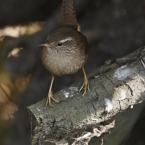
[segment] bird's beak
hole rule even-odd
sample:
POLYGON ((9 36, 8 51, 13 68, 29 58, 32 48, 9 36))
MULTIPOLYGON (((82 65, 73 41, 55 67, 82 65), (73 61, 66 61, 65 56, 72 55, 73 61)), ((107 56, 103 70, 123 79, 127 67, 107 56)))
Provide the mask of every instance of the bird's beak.
POLYGON ((42 46, 46 47, 49 46, 47 43, 45 44, 41 44, 37 46, 42 46))

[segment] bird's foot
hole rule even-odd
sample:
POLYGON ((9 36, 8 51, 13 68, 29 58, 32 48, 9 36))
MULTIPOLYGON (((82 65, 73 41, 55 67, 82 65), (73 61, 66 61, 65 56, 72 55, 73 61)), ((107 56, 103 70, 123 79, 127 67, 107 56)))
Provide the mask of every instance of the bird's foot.
POLYGON ((88 79, 89 78, 85 77, 84 80, 83 84, 80 89, 79 92, 83 89, 84 89, 83 97, 85 95, 87 91, 90 91, 88 79))
POLYGON ((51 101, 51 99, 56 102, 58 103, 60 102, 56 100, 53 96, 53 92, 51 90, 50 92, 49 90, 48 95, 46 103, 46 107, 47 105, 52 106, 51 101))

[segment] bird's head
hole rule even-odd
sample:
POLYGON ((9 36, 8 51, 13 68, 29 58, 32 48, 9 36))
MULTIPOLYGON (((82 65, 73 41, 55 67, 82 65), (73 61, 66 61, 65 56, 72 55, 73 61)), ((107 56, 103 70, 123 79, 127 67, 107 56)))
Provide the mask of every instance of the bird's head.
POLYGON ((64 27, 57 29, 52 33, 49 35, 47 39, 45 44, 41 44, 40 46, 44 46, 43 49, 44 49, 48 52, 55 51, 55 52, 59 52, 63 53, 65 50, 65 52, 70 51, 72 51, 78 48, 79 47, 81 47, 82 43, 84 43, 86 39, 84 35, 81 34, 81 33, 70 27, 64 27))

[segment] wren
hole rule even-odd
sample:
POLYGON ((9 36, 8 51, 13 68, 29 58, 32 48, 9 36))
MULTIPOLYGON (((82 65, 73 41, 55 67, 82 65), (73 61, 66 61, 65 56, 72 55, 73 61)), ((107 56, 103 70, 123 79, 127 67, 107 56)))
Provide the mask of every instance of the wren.
POLYGON ((57 102, 59 102, 53 98, 52 87, 54 81, 54 77, 55 75, 59 76, 68 74, 72 74, 76 72, 81 68, 82 68, 84 76, 84 82, 81 88, 80 87, 80 92, 84 87, 84 95, 88 89, 89 91, 89 85, 87 77, 84 68, 84 66, 87 60, 88 56, 88 45, 86 37, 81 33, 77 30, 77 22, 76 17, 73 6, 73 0, 63 0, 62 5, 62 7, 60 19, 58 27, 54 32, 49 35, 47 39, 45 44, 41 44, 40 46, 44 46, 42 50, 41 59, 42 59, 42 63, 47 70, 51 72, 52 76, 51 82, 48 94, 46 105, 48 104, 51 105, 51 99, 57 102))

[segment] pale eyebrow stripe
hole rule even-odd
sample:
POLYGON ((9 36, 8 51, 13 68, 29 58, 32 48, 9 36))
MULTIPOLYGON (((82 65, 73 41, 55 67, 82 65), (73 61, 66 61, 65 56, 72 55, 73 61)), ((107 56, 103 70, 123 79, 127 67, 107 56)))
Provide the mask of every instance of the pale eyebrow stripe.
POLYGON ((72 37, 68 37, 68 38, 62 40, 59 42, 63 43, 67 41, 70 41, 74 39, 72 37))

